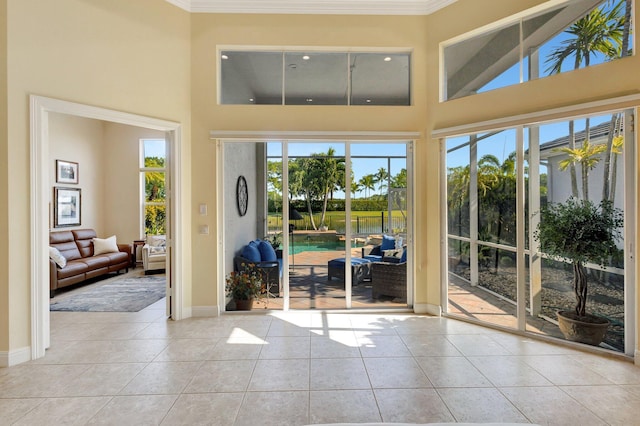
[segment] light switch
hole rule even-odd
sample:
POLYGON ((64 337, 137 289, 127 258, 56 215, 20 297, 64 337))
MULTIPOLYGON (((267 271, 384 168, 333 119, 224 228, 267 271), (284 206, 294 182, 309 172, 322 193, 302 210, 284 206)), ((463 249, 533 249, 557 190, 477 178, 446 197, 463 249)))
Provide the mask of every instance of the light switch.
POLYGON ((202 215, 207 215, 207 204, 200 204, 199 207, 199 214, 202 215))
POLYGON ((203 234, 204 235, 209 234, 209 226, 207 225, 200 225, 199 228, 199 234, 203 234))

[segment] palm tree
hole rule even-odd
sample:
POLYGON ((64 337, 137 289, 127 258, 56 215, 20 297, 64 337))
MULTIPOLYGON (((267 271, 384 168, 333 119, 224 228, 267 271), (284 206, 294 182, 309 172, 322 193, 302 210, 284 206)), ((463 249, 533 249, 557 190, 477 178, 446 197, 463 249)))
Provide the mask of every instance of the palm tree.
POLYGON ((552 151, 557 152, 561 152, 567 154, 567 158, 560 161, 559 166, 560 170, 564 171, 570 166, 580 165, 581 169, 581 173, 582 187, 584 200, 589 200, 588 179, 589 171, 593 169, 600 160, 600 154, 606 151, 606 145, 604 144, 591 145, 589 140, 585 139, 581 148, 576 148, 572 149, 568 147, 557 148, 552 151))
POLYGON ((384 188, 388 186, 387 181, 389 177, 389 173, 387 172, 386 168, 382 167, 380 168, 379 168, 375 175, 375 181, 379 184, 378 188, 379 190, 381 195, 382 195, 382 191, 384 188))
POLYGON ((370 193, 368 192, 371 190, 375 189, 375 178, 373 174, 369 174, 364 176, 359 180, 359 183, 365 191, 365 197, 368 198, 370 193))
MULTIPOLYGON (((574 69, 578 69, 584 63, 585 67, 589 67, 591 57, 600 54, 604 55, 607 59, 611 59, 627 55, 629 34, 630 30, 627 16, 622 14, 622 2, 618 1, 607 11, 607 5, 595 9, 579 19, 565 31, 571 37, 561 42, 561 46, 552 51, 546 61, 548 67, 546 71, 550 74, 557 74, 561 72, 564 61, 570 57, 574 57, 574 69)), ((573 197, 578 197, 578 188, 575 164, 571 163, 569 167, 573 197)), ((576 150, 574 122, 572 119, 569 123, 569 149, 576 150)), ((589 139, 590 123, 587 117, 585 125, 585 138, 589 139)), ((630 15, 630 2, 625 0, 626 12, 630 15)))

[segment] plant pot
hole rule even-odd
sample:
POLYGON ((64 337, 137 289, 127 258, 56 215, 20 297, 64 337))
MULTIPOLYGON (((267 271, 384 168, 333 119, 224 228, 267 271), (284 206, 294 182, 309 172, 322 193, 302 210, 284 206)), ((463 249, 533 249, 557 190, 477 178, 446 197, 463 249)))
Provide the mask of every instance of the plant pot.
POLYGON ((242 311, 252 310, 253 300, 254 299, 250 299, 248 300, 234 300, 235 304, 235 310, 244 310, 242 311))
POLYGON ((324 225, 322 225, 318 227, 319 231, 324 232, 328 231, 328 226, 324 225))
POLYGON ((572 311, 558 311, 557 316, 560 330, 567 340, 598 346, 603 340, 610 322, 606 319, 592 314, 588 314, 583 317, 579 316, 572 311))

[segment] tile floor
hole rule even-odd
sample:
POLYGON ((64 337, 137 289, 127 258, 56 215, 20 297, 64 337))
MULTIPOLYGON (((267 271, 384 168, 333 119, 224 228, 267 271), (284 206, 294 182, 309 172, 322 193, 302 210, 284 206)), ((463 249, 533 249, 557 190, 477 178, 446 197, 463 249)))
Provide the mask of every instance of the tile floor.
POLYGON ((94 424, 115 425, 299 425, 335 422, 518 422, 545 425, 640 425, 640 369, 630 363, 504 333, 452 319, 405 314, 327 313, 316 311, 228 314, 218 318, 193 318, 177 322, 164 319, 164 299, 138 313, 80 313, 52 312, 52 345, 44 359, 0 370, 0 423, 22 425, 94 424))

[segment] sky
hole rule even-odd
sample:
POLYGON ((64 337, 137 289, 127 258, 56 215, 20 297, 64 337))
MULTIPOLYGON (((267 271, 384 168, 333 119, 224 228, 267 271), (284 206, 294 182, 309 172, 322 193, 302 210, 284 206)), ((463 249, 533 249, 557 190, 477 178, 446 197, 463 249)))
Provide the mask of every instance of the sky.
MULTIPOLYGON (((374 174, 381 168, 386 168, 393 177, 406 167, 406 142, 398 143, 351 142, 350 146, 352 163, 352 169, 355 181, 359 181, 364 175, 374 174), (403 157, 401 158, 392 158, 388 157, 403 157)), ((288 155, 290 159, 309 156, 315 153, 327 153, 330 147, 335 149, 335 156, 345 156, 345 144, 341 142, 288 142, 288 155)), ((267 144, 268 157, 282 157, 282 142, 272 141, 267 144)), ((334 192, 334 198, 344 198, 345 194, 341 190, 334 192)), ((365 196, 365 192, 360 190, 355 197, 365 196)), ((377 194, 381 191, 376 187, 375 191, 371 191, 369 195, 377 194)))

